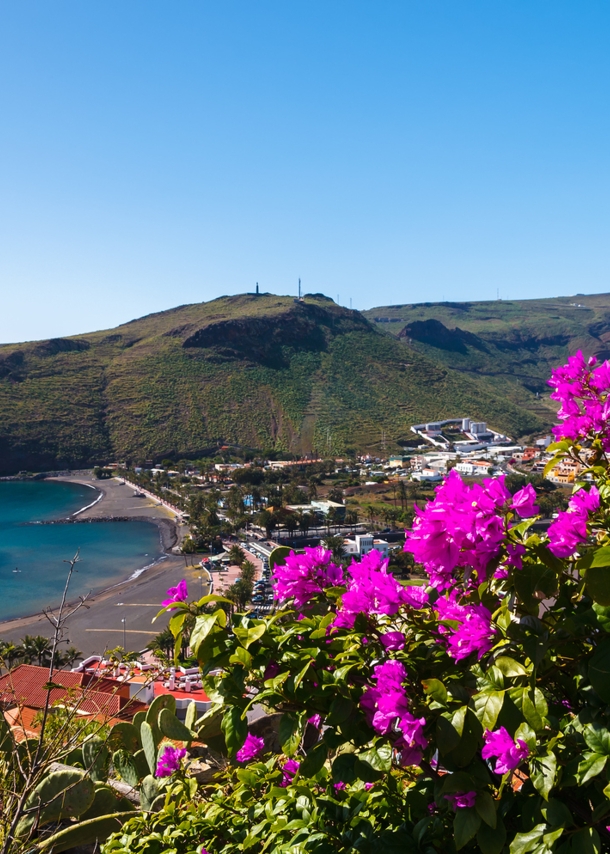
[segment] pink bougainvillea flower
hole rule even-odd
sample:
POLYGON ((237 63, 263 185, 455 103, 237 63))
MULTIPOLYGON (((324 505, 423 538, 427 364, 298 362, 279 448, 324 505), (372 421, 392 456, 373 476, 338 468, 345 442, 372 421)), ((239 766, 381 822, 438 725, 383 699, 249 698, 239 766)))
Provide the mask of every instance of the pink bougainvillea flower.
POLYGON ((168 744, 159 756, 155 773, 157 777, 167 777, 179 770, 182 758, 186 756, 186 749, 182 748, 176 748, 168 744))
POLYGON ((474 582, 479 583, 487 577, 487 568, 490 561, 499 556, 506 536, 506 529, 504 515, 512 496, 504 484, 504 476, 486 479, 482 484, 466 485, 454 468, 445 480, 436 490, 436 497, 423 510, 415 507, 416 517, 411 531, 407 532, 404 550, 412 553, 416 561, 423 564, 430 578, 430 583, 441 591, 452 586, 456 568, 462 567, 475 574, 474 582))
POLYGON ((424 588, 403 587, 388 570, 388 562, 377 550, 373 550, 362 557, 360 563, 353 562, 348 571, 349 576, 347 590, 342 597, 341 607, 333 624, 336 628, 352 628, 359 613, 374 615, 395 615, 403 604, 407 604, 413 607, 421 607, 426 596, 424 588))
POLYGON ((236 760, 239 762, 247 762, 252 760, 258 756, 264 749, 264 739, 248 733, 245 741, 242 747, 236 752, 236 760))
POLYGON ((165 607, 170 606, 175 603, 185 602, 188 597, 187 580, 182 579, 176 587, 172 587, 167 590, 167 599, 163 600, 161 604, 165 607))
POLYGON ((279 664, 275 661, 270 661, 267 665, 263 674, 263 681, 273 679, 277 676, 280 670, 279 664))
POLYGON ((580 489, 570 499, 567 511, 562 511, 549 527, 547 533, 549 541, 548 548, 555 555, 560 558, 566 558, 572 556, 576 551, 579 545, 586 540, 589 515, 599 509, 600 498, 598 490, 593 484, 588 491, 580 489))
POLYGON ((459 623, 457 628, 441 626, 440 631, 447 645, 449 655, 457 661, 461 660, 476 652, 478 660, 493 647, 495 632, 491 625, 491 613, 484 605, 459 604, 455 599, 455 594, 448 597, 439 597, 434 606, 440 620, 449 621, 459 623))
POLYGON ((307 722, 316 728, 319 729, 321 725, 322 719, 320 715, 316 713, 307 720, 307 722))
POLYGON ((497 758, 494 770, 496 774, 503 774, 515 770, 518 766, 529 754, 529 749, 525 741, 519 739, 515 742, 504 726, 493 732, 487 729, 484 734, 485 745, 481 754, 483 759, 497 758))
POLYGON ((332 553, 320 547, 315 548, 305 548, 304 554, 291 554, 287 556, 283 565, 276 565, 272 580, 275 598, 283 602, 294 600, 295 607, 299 609, 306 607, 316 595, 322 592, 325 588, 340 585, 343 581, 343 570, 332 562, 332 553))
POLYGON ((404 648, 405 644, 405 638, 402 632, 394 631, 392 632, 386 632, 380 636, 380 642, 386 651, 398 651, 404 648))
POLYGON ((510 506, 523 518, 527 518, 538 514, 539 510, 535 503, 537 496, 532 484, 528 484, 514 495, 510 506))
POLYGON ((443 797, 450 802, 453 809, 457 811, 458 808, 467 808, 475 806, 476 800, 476 791, 470 791, 468 792, 460 792, 453 794, 447 794, 443 797))
POLYGON ((299 762, 292 759, 288 759, 281 768, 283 775, 282 781, 279 783, 280 787, 284 788, 288 786, 296 774, 300 766, 299 762))

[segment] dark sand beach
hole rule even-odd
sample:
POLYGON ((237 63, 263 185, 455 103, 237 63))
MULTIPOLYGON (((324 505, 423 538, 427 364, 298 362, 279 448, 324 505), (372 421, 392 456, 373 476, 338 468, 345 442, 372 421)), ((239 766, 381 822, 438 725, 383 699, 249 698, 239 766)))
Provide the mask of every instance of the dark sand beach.
MULTIPOLYGON (((95 520, 136 519, 152 522, 158 526, 165 555, 161 561, 148 568, 136 578, 127 578, 131 571, 126 571, 126 581, 90 596, 85 605, 69 620, 65 634, 65 646, 74 645, 85 655, 102 652, 106 649, 125 644, 128 650, 139 650, 144 648, 151 637, 163 630, 168 621, 165 615, 151 626, 151 620, 157 612, 168 587, 175 586, 183 577, 187 580, 191 594, 207 593, 207 583, 199 565, 186 566, 185 558, 171 553, 171 549, 183 539, 186 529, 176 523, 175 514, 150 499, 134 497, 132 488, 115 479, 99 481, 94 479, 87 473, 78 473, 57 479, 89 484, 99 490, 103 497, 87 509, 77 515, 74 524, 95 524, 95 520)), ((0 636, 2 640, 16 642, 26 634, 51 636, 52 630, 48 620, 41 614, 0 623, 0 636)))

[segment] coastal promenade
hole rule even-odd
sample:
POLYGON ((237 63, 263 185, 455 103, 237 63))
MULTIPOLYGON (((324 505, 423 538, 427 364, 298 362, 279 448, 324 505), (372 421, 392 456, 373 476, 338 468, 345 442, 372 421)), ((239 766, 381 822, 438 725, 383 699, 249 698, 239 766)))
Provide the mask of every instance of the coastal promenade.
MULTIPOLYGON (((176 522, 175 514, 151 499, 134 497, 134 489, 113 479, 98 481, 85 472, 56 478, 60 480, 83 483, 94 487, 102 493, 102 498, 77 515, 74 524, 95 523, 95 520, 137 519, 157 524, 164 553, 161 561, 148 568, 136 578, 126 578, 124 582, 90 596, 85 605, 69 620, 63 646, 74 645, 85 655, 100 653, 109 648, 125 645, 128 650, 141 650, 150 639, 166 627, 169 618, 164 615, 152 625, 151 620, 157 612, 168 588, 185 578, 191 595, 206 594, 208 590, 206 575, 199 565, 187 566, 188 558, 171 554, 171 548, 183 538, 186 528, 176 522)), ((0 622, 0 639, 17 643, 25 634, 51 636, 52 630, 48 620, 41 615, 0 622)))

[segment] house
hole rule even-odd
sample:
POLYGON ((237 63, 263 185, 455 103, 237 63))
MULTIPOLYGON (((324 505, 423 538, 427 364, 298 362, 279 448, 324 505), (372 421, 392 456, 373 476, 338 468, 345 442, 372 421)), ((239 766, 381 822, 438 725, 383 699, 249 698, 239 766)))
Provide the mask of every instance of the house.
POLYGON ((349 556, 352 555, 361 557, 373 550, 379 551, 385 559, 389 553, 389 545, 387 541, 375 538, 370 534, 357 535, 353 538, 348 538, 344 539, 344 553, 349 556))
POLYGON ((468 461, 462 461, 456 464, 455 470, 464 475, 475 477, 488 476, 492 467, 492 463, 485 461, 470 460, 468 461))
POLYGON ((443 479, 443 475, 439 470, 430 468, 423 468, 422 470, 413 472, 412 479, 418 481, 439 482, 443 479))
POLYGON ((63 706, 71 708, 80 720, 90 720, 111 725, 123 721, 130 722, 137 712, 146 710, 147 706, 138 700, 131 698, 129 686, 107 678, 83 672, 55 671, 52 677, 53 687, 49 693, 45 687, 49 682, 49 668, 22 664, 0 678, 0 711, 18 739, 36 736, 38 729, 37 718, 49 699, 51 707, 63 706))

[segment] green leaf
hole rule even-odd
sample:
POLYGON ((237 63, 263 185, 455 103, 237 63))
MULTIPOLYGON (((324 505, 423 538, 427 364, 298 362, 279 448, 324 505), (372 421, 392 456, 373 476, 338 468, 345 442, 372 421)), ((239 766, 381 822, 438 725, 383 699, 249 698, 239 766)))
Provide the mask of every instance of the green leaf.
POLYGON ((543 478, 546 478, 547 476, 564 457, 566 452, 560 452, 551 458, 546 464, 543 470, 543 478))
POLYGON ((542 564, 526 565, 513 575, 514 586, 521 604, 530 613, 537 616, 541 599, 550 597, 557 591, 557 577, 555 572, 542 564))
POLYGON ((585 585, 588 595, 597 603, 603 606, 610 606, 610 566, 596 566, 587 570, 585 576, 585 585))
POLYGON ((528 676, 528 670, 519 662, 507 656, 500 656, 494 661, 494 665, 507 677, 511 677, 528 676))
POLYGON ((241 711, 238 707, 232 707, 224 714, 221 725, 228 751, 232 755, 243 745, 247 736, 248 729, 246 720, 242 718, 241 711))
POLYGON ((320 742, 310 749, 305 758, 302 762, 299 769, 300 776, 307 778, 314 777, 322 768, 328 756, 328 747, 324 742, 320 742))
POLYGON ((381 743, 372 747, 359 755, 359 758, 370 765, 375 770, 381 772, 387 772, 391 770, 392 764, 392 748, 386 744, 381 743))
POLYGON ((300 720, 296 716, 289 714, 283 714, 280 720, 279 729, 279 739, 283 752, 289 756, 293 756, 298 749, 301 741, 302 733, 302 726, 300 720))
POLYGON ((151 775, 155 774, 157 759, 157 753, 152 726, 145 720, 141 725, 141 736, 143 749, 147 760, 151 775))
POLYGON ((354 704, 349 698, 341 696, 337 696, 331 703, 327 719, 328 725, 335 726, 344 722, 349 718, 354 708, 354 704))
POLYGON ((297 689, 303 680, 313 661, 309 660, 302 669, 296 676, 294 679, 294 684, 295 690, 297 689))
POLYGON ((448 698, 447 690, 441 681, 438 679, 433 678, 422 681, 424 692, 434 700, 442 705, 446 705, 448 698))
POLYGON ((517 729, 515 733, 515 742, 519 739, 524 740, 532 753, 536 750, 537 744, 536 732, 525 722, 522 722, 517 729))
POLYGON ((334 784, 341 782, 348 784, 353 783, 357 778, 356 764, 358 759, 354 753, 342 753, 337 756, 333 762, 331 771, 334 784))
POLYGON ((250 669, 252 662, 252 657, 248 650, 242 646, 238 646, 230 657, 229 662, 231 664, 240 664, 247 669, 250 669))
POLYGON ((477 833, 477 842, 481 850, 482 854, 501 854, 506 841, 506 830, 502 821, 498 820, 495 829, 483 823, 477 833))
POLYGON ((273 549, 269 557, 269 566, 272 571, 276 565, 284 565, 287 556, 294 553, 294 549, 284 546, 279 546, 273 549))
POLYGON ((547 824, 538 824, 530 831, 523 833, 517 833, 510 845, 510 854, 526 854, 534 849, 542 838, 547 829, 547 824))
POLYGON ((475 804, 475 808, 477 812, 486 824, 492 828, 496 828, 497 818, 495 803, 489 792, 485 791, 477 794, 477 799, 475 804))
POLYGON ((208 594, 197 601, 197 605, 202 606, 209 603, 214 602, 227 603, 225 604, 235 605, 232 601, 220 595, 216 594, 208 594))
POLYGON ((593 753, 585 753, 578 766, 578 781, 581 786, 589 780, 601 773, 604 769, 608 760, 608 756, 600 755, 593 753))
POLYGON ((192 632, 189 645, 197 657, 199 647, 216 625, 217 621, 217 613, 209 615, 202 615, 197 617, 195 621, 195 625, 192 632))
POLYGON ((475 714, 485 729, 493 730, 503 705, 504 699, 504 691, 492 691, 477 693, 473 698, 475 714))
POLYGON ((599 835, 594 828, 583 828, 574 834, 571 841, 571 850, 572 854, 596 854, 601 851, 601 844, 599 835))
POLYGON ((169 621, 168 626, 174 638, 176 638, 181 631, 185 620, 188 615, 188 611, 181 611, 171 617, 169 621))
POLYGON ((577 561, 576 566, 579 571, 583 570, 587 570, 591 568, 606 567, 610 567, 610 546, 604 546, 606 547, 596 548, 584 555, 577 561))
POLYGON ((531 692, 524 692, 522 704, 522 712, 526 720, 535 731, 540 731, 546 726, 547 722, 548 706, 544 697, 539 688, 534 688, 533 697, 531 692))
POLYGON ((468 710, 468 706, 465 705, 460 708, 452 715, 451 719, 451 723, 453 727, 461 738, 462 734, 463 736, 464 725, 466 717, 468 710))
POLYGON ((610 756, 610 732, 605 728, 597 724, 589 724, 583 728, 583 736, 588 747, 595 753, 610 756))
POLYGON ((456 848, 459 850, 471 840, 477 833, 481 824, 481 818, 474 808, 458 808, 455 817, 453 824, 453 829, 456 848))
POLYGON ((610 639, 606 639, 600 642, 589 662, 588 669, 588 674, 592 687, 605 703, 610 703, 610 639))
POLYGON ((556 757, 553 752, 549 752, 546 756, 532 758, 529 763, 530 775, 533 784, 536 789, 543 798, 548 801, 548 797, 556 779, 557 763, 556 757))

